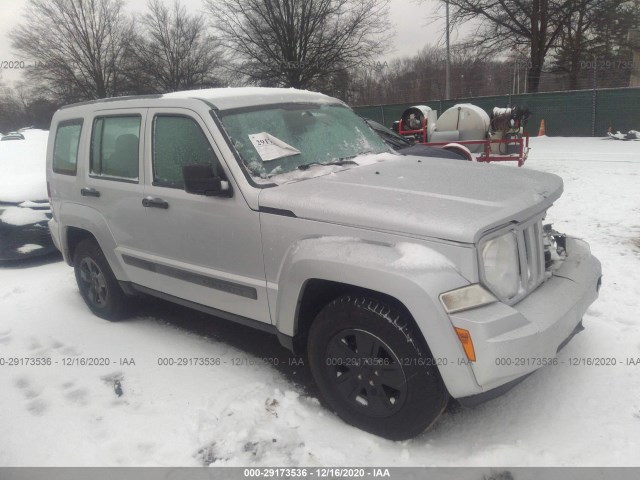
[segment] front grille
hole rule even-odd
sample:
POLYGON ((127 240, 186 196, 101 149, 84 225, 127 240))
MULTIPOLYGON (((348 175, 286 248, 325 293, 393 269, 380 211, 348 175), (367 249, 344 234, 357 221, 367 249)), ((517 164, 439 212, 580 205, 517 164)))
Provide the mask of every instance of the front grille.
POLYGON ((542 224, 543 214, 517 225, 513 226, 508 230, 500 230, 493 237, 503 235, 509 231, 513 233, 516 239, 516 243, 518 268, 517 291, 514 295, 507 298, 499 295, 483 277, 484 266, 481 261, 481 281, 503 302, 509 305, 513 305, 527 296, 545 281, 550 275, 545 268, 545 255, 544 230, 542 224))
POLYGON ((545 267, 542 219, 538 219, 534 221, 526 224, 521 228, 516 230, 520 264, 520 275, 521 285, 524 291, 522 297, 525 296, 536 288, 544 281, 545 275, 545 267))

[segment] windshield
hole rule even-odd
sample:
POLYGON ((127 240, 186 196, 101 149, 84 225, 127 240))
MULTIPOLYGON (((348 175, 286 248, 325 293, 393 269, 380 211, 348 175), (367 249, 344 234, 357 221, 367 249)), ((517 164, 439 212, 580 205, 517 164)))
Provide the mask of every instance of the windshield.
POLYGON ((362 119, 345 106, 325 104, 284 104, 263 106, 255 109, 232 110, 219 114, 224 125, 232 143, 238 152, 246 168, 254 178, 267 179, 320 164, 339 165, 352 165, 357 162, 357 155, 386 153, 390 150, 362 119))

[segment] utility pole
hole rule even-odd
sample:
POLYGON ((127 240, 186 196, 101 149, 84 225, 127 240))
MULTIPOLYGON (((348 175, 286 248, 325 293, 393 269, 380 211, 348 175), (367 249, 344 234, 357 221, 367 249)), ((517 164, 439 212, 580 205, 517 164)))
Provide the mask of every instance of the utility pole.
POLYGON ((592 83, 593 81, 592 100, 592 109, 591 130, 591 137, 595 136, 596 120, 597 96, 597 57, 595 54, 593 57, 593 78, 592 83))
POLYGON ((450 98, 450 28, 449 5, 449 1, 447 0, 446 3, 446 78, 445 93, 445 97, 448 101, 450 98))

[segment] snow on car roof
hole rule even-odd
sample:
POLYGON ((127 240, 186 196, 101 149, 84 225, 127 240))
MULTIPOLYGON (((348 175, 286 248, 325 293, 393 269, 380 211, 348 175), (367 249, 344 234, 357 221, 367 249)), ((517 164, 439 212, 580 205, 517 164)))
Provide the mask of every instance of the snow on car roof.
POLYGON ((273 105, 281 103, 319 103, 339 105, 346 105, 341 100, 320 93, 292 88, 243 87, 230 87, 226 88, 209 88, 198 90, 187 90, 172 93, 145 95, 136 95, 120 97, 103 98, 96 100, 89 100, 85 102, 74 103, 61 107, 60 110, 83 107, 105 103, 132 102, 143 102, 135 105, 143 108, 148 107, 151 103, 156 104, 164 99, 168 100, 189 99, 204 101, 220 110, 227 110, 237 108, 251 107, 255 105, 273 105))
POLYGON ((221 110, 249 107, 257 105, 270 105, 284 103, 306 103, 304 102, 345 105, 342 101, 320 93, 290 88, 243 87, 230 87, 226 88, 218 88, 182 91, 164 94, 158 94, 131 96, 115 97, 93 100, 71 104, 61 107, 60 110, 97 105, 105 103, 134 102, 143 102, 135 105, 144 108, 163 100, 190 99, 204 101, 221 110))
POLYGON ((302 102, 325 103, 343 103, 336 99, 320 93, 304 90, 289 88, 245 87, 230 87, 228 88, 216 88, 175 92, 162 95, 162 98, 176 99, 181 98, 190 98, 206 100, 222 110, 246 107, 256 105, 263 105, 283 103, 298 103, 302 102))

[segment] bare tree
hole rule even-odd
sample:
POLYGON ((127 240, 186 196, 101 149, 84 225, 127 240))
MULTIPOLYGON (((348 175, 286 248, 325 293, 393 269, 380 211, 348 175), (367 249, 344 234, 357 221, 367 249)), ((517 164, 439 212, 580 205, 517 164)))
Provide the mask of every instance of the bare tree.
POLYGON ((514 46, 526 46, 529 52, 529 66, 527 74, 528 92, 538 92, 544 62, 548 53, 556 44, 566 22, 581 0, 447 0, 453 8, 453 23, 461 23, 471 20, 479 21, 480 25, 471 42, 476 45, 480 44, 490 49, 507 52, 514 46))
POLYGON ((0 95, 0 132, 7 133, 10 131, 15 130, 24 126, 23 123, 24 114, 19 103, 13 95, 7 91, 0 95))
POLYGON ((14 88, 4 87, 0 81, 0 131, 5 133, 9 131, 16 130, 23 127, 33 126, 36 128, 48 129, 50 125, 51 119, 54 113, 61 105, 45 97, 36 89, 26 82, 18 82, 14 84, 14 88))
POLYGON ((11 32, 12 47, 25 57, 35 62, 35 66, 26 72, 30 79, 43 81, 55 98, 67 101, 102 98, 116 95, 121 92, 122 71, 133 32, 133 21, 125 16, 122 10, 123 0, 29 0, 24 22, 11 32))
POLYGON ((148 4, 148 13, 142 17, 141 22, 144 28, 142 35, 137 40, 137 47, 134 53, 133 77, 138 79, 136 83, 142 83, 144 88, 156 92, 164 92, 215 86, 221 84, 214 74, 221 62, 221 53, 216 39, 208 33, 204 17, 188 14, 184 6, 177 0, 169 7, 160 0, 150 0, 148 4))
POLYGON ((233 66, 238 74, 246 76, 251 82, 269 86, 287 86, 303 88, 326 84, 327 80, 346 68, 361 65, 375 58, 382 52, 391 30, 387 19, 388 1, 366 0, 205 0, 206 5, 214 20, 222 41, 234 58, 233 66))
MULTIPOLYGON (((428 45, 414 55, 395 59, 376 68, 359 68, 350 70, 347 103, 354 105, 374 105, 394 103, 406 103, 435 102, 445 98, 445 84, 446 74, 445 69, 446 49, 428 45)), ((500 61, 487 55, 481 47, 471 48, 455 44, 451 47, 451 93, 453 98, 467 98, 476 96, 503 95, 512 91, 513 64, 505 61, 500 61)))

